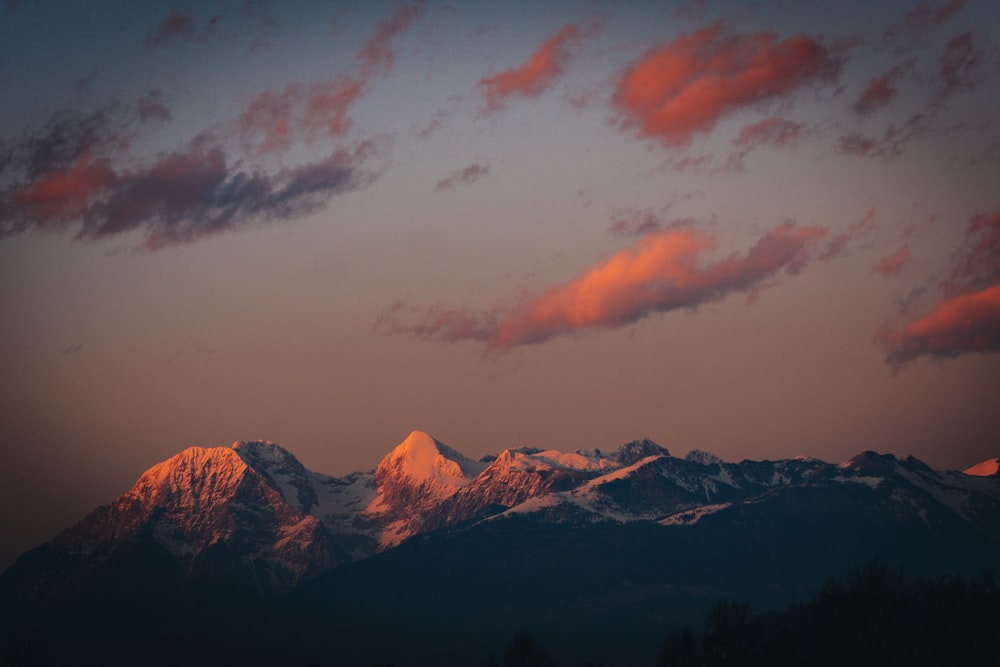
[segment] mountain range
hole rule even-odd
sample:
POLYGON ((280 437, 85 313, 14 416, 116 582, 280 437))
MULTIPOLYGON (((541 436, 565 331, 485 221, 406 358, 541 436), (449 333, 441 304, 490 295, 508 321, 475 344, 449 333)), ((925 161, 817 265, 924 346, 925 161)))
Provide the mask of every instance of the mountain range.
POLYGON ((798 602, 829 575, 876 556, 917 573, 976 573, 1000 565, 1000 471, 996 458, 960 472, 934 470, 915 458, 864 452, 838 465, 811 458, 729 462, 698 450, 680 459, 646 438, 607 451, 516 448, 474 461, 422 432, 413 432, 372 470, 336 477, 308 470, 291 453, 270 442, 238 442, 229 447, 191 447, 144 472, 129 491, 19 559, 0 578, 0 611, 10 632, 43 633, 54 657, 90 652, 96 662, 127 662, 136 650, 167 665, 183 651, 185 663, 229 661, 272 663, 292 660, 363 664, 383 660, 413 664, 482 659, 515 630, 531 628, 555 641, 621 664, 642 663, 669 626, 692 621, 713 600, 732 597, 765 608, 798 602), (109 621, 126 631, 128 639, 111 643, 100 638, 109 621))

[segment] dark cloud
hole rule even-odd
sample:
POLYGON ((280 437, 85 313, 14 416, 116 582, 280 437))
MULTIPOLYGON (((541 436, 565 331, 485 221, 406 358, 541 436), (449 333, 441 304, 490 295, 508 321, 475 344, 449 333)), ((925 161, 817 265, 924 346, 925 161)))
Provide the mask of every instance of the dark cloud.
POLYGON ((839 137, 837 141, 837 148, 843 154, 869 158, 889 159, 902 153, 904 145, 927 130, 927 125, 923 116, 918 115, 913 117, 905 124, 901 126, 891 125, 886 129, 881 137, 871 137, 858 132, 850 132, 839 137))
POLYGON ((172 115, 170 110, 161 91, 154 89, 136 100, 136 109, 140 120, 154 120, 165 121, 170 119, 172 115))
POLYGON ((885 38, 890 39, 900 36, 908 36, 913 39, 919 38, 933 29, 942 25, 960 11, 966 3, 966 0, 947 0, 947 2, 941 3, 921 2, 910 10, 901 21, 889 27, 885 32, 885 38))
POLYGON ((171 244, 190 242, 218 232, 238 229, 252 224, 296 218, 319 208, 334 195, 359 187, 373 177, 361 167, 372 147, 366 144, 352 151, 337 150, 324 160, 273 173, 250 171, 230 162, 222 148, 203 137, 192 141, 186 148, 160 157, 149 165, 127 168, 114 167, 107 158, 93 159, 83 150, 73 162, 65 165, 50 164, 50 169, 0 194, 0 234, 9 235, 28 231, 57 232, 78 226, 76 238, 84 240, 102 239, 137 231, 144 235, 143 247, 154 250, 171 244))
POLYGON ((434 189, 435 192, 439 192, 453 189, 457 187, 471 184, 488 174, 490 170, 489 164, 475 162, 463 168, 454 171, 437 183, 434 189))
POLYGON ((948 95, 961 90, 971 90, 976 86, 973 76, 978 60, 978 55, 972 41, 972 32, 967 32, 951 39, 947 42, 940 58, 940 71, 944 88, 944 94, 948 95))
POLYGON ((744 169, 744 162, 747 155, 756 148, 767 145, 779 147, 794 145, 807 131, 803 123, 788 120, 777 116, 773 116, 752 124, 745 125, 736 138, 731 142, 736 151, 727 159, 724 169, 728 171, 740 171, 744 169))
POLYGON ((151 47, 155 47, 165 40, 172 39, 184 36, 189 36, 193 33, 194 25, 194 16, 175 9, 162 19, 155 29, 149 32, 146 37, 146 44, 151 47))
POLYGON ((682 218, 667 220, 661 215, 649 210, 644 211, 634 210, 622 210, 614 213, 612 223, 606 231, 613 236, 632 237, 640 237, 647 234, 685 227, 694 227, 695 221, 691 218, 682 218))

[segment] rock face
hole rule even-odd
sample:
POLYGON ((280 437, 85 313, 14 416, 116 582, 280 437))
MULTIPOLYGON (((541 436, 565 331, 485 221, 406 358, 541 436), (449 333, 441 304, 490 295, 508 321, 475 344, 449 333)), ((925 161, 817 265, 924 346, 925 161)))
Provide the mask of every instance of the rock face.
MULTIPOLYGON (((10 569, 42 570, 33 581, 33 595, 58 596, 64 591, 101 585, 138 578, 151 581, 171 591, 202 591, 225 590, 256 596, 285 591, 348 559, 319 520, 287 501, 264 468, 253 468, 254 458, 246 455, 265 443, 237 443, 231 448, 192 447, 146 471, 129 491, 107 506, 100 507, 46 545, 28 554, 10 569)), ((290 454, 281 450, 291 461, 301 466, 290 454)))

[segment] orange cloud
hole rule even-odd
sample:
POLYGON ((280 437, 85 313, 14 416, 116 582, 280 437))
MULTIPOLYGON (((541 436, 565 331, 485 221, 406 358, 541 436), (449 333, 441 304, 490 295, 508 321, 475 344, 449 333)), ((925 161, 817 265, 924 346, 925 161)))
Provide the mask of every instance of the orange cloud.
POLYGON ((635 65, 626 71, 618 86, 615 101, 624 113, 623 127, 633 127, 640 135, 658 138, 670 147, 686 147, 695 134, 709 132, 722 117, 744 107, 790 93, 808 84, 830 77, 837 67, 828 50, 816 40, 806 35, 799 35, 780 41, 772 31, 735 35, 720 22, 691 34, 679 37, 667 46, 650 51, 635 65))
POLYGON ((735 254, 712 263, 702 264, 701 255, 715 247, 715 237, 685 227, 650 233, 633 245, 567 283, 553 287, 534 297, 524 300, 505 315, 492 311, 479 315, 453 310, 433 309, 420 324, 408 325, 397 321, 395 310, 381 316, 375 327, 392 333, 406 333, 419 338, 447 341, 464 340, 485 340, 491 349, 503 350, 518 346, 543 342, 557 336, 584 330, 621 327, 649 316, 718 300, 734 292, 755 292, 782 271, 793 274, 804 268, 813 241, 825 234, 821 228, 798 228, 787 222, 766 234, 744 255, 735 254))
POLYGON ((492 113, 503 108, 508 98, 514 95, 529 97, 535 96, 546 90, 562 72, 566 61, 571 55, 573 49, 588 31, 578 24, 569 24, 544 42, 542 46, 522 65, 482 79, 477 83, 483 90, 484 102, 483 113, 492 113))
POLYGON ((951 358, 970 352, 986 353, 1000 351, 1000 284, 969 294, 964 294, 942 301, 928 314, 907 324, 899 330, 884 326, 875 337, 887 350, 886 362, 898 367, 921 356, 951 358))
POLYGON ((972 352, 1000 352, 1000 212, 989 215, 974 216, 969 222, 964 244, 954 255, 949 275, 939 286, 944 296, 928 313, 900 326, 884 324, 876 334, 876 340, 887 351, 886 361, 897 368, 922 356, 941 358, 949 358, 972 352))

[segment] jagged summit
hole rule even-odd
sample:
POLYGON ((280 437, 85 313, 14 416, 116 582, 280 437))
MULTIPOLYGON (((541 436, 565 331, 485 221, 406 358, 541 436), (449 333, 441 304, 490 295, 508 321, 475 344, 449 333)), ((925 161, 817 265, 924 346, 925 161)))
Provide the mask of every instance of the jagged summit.
POLYGON ((141 499, 146 503, 154 505, 166 504, 175 505, 179 503, 199 508, 204 505, 233 495, 250 469, 236 451, 223 447, 204 448, 200 447, 189 447, 178 454, 150 468, 142 474, 130 491, 125 494, 141 499))
POLYGON ((719 457, 709 452, 698 449, 693 449, 685 456, 685 460, 704 465, 713 465, 723 463, 723 460, 719 457))
POLYGON ((995 476, 1000 476, 1000 458, 995 457, 981 462, 970 467, 963 471, 967 475, 984 477, 995 476))
POLYGON ((651 456, 670 456, 669 451, 648 438, 641 438, 629 442, 618 448, 614 453, 614 458, 624 466, 629 466, 644 458, 651 456))

